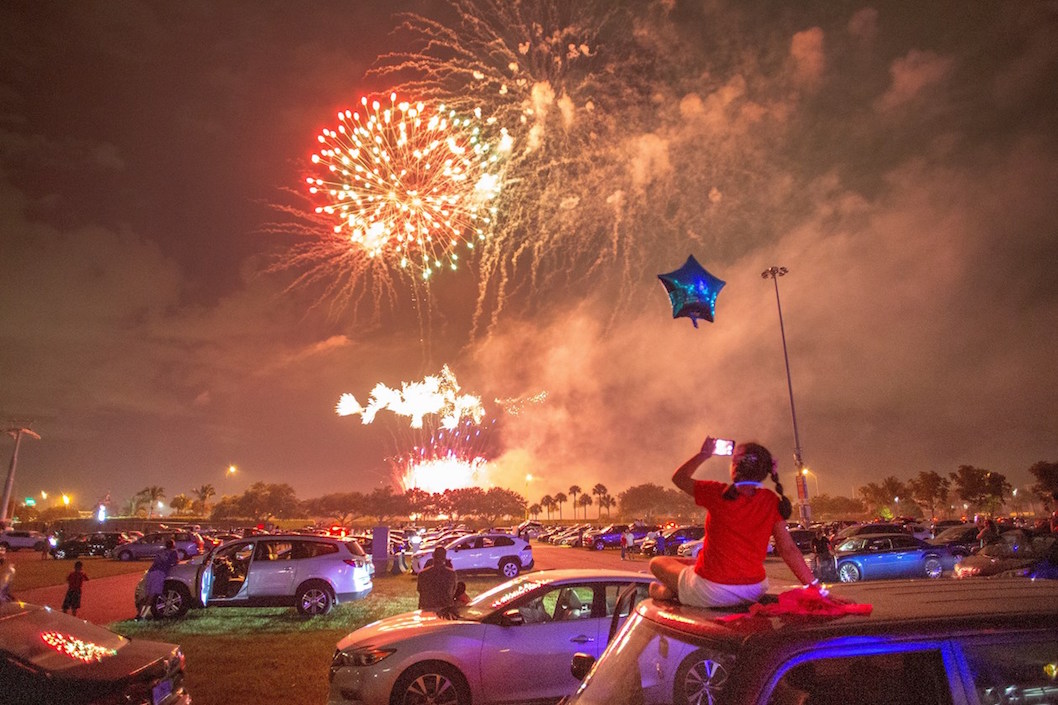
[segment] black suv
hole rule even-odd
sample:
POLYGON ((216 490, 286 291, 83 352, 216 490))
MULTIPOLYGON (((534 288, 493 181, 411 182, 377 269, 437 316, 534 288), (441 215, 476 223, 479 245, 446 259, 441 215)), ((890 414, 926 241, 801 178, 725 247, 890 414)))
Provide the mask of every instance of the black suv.
POLYGON ((71 559, 83 556, 111 556, 114 549, 121 545, 130 541, 129 537, 121 532, 97 532, 92 534, 79 536, 64 540, 50 550, 50 554, 57 559, 71 559))
MULTIPOLYGON (((901 581, 835 586, 831 595, 873 607, 867 615, 766 617, 685 607, 673 602, 642 601, 567 705, 935 705, 1058 703, 1058 581, 1014 579, 929 582, 901 581)), ((574 675, 582 674, 591 658, 578 653, 573 662, 574 675)))

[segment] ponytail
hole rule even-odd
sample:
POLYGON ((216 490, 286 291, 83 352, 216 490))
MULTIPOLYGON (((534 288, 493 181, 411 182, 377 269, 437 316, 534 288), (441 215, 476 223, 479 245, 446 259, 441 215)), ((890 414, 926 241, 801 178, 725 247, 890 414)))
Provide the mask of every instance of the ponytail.
POLYGON ((771 472, 771 477, 775 485, 775 492, 779 495, 778 504, 778 511, 783 520, 788 520, 792 514, 793 508, 790 499, 785 496, 782 484, 780 483, 777 471, 773 468, 771 472))

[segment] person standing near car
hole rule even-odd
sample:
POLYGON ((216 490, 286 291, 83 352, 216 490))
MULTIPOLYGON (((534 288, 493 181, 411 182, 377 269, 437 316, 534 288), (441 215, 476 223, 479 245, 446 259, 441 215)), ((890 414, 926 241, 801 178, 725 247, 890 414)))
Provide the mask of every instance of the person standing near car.
POLYGON ((164 590, 164 582, 172 567, 179 563, 179 556, 175 547, 175 540, 171 538, 166 541, 165 548, 157 555, 147 573, 146 582, 146 594, 145 601, 140 607, 137 619, 145 619, 152 616, 152 609, 156 602, 157 598, 161 596, 164 590))
POLYGON ((433 551, 432 563, 418 574, 417 590, 419 595, 418 610, 441 610, 451 607, 455 601, 457 581, 456 571, 450 567, 447 561, 447 552, 443 546, 436 546, 433 551))
POLYGON ((764 565, 770 536, 774 540, 776 551, 803 585, 819 585, 789 533, 785 522, 792 512, 791 502, 783 495, 775 464, 769 451, 758 443, 738 444, 731 453, 731 484, 693 479, 693 475, 700 465, 714 454, 716 439, 708 437, 699 452, 676 470, 671 479, 677 488, 693 497, 696 504, 707 509, 703 547, 696 562, 662 555, 651 560, 649 569, 658 580, 650 585, 649 594, 656 599, 677 599, 683 604, 702 607, 733 606, 756 601, 768 590, 768 583, 764 565), (763 487, 762 482, 770 476, 775 485, 775 493, 763 487))
POLYGON ((813 554, 813 574, 820 580, 826 579, 831 560, 830 543, 822 528, 816 530, 811 542, 813 554))

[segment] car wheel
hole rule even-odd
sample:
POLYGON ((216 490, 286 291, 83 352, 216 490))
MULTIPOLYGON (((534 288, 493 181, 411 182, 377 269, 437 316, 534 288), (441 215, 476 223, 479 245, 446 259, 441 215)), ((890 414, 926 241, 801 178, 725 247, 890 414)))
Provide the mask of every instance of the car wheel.
POLYGON ((849 583, 858 581, 862 578, 860 571, 855 564, 847 562, 842 564, 838 568, 838 576, 840 581, 844 583, 849 583))
POLYGON ((152 608, 152 613, 155 618, 164 618, 168 619, 180 617, 186 614, 190 608, 191 597, 187 588, 181 584, 167 584, 164 588, 162 594, 156 598, 152 608))
POLYGON ((466 680, 458 670, 447 664, 439 662, 429 662, 414 666, 399 677, 390 696, 390 705, 470 705, 469 689, 466 680))
POLYGON ((505 577, 509 579, 519 576, 520 571, 520 566, 517 561, 510 559, 505 559, 501 564, 498 572, 505 577))
POLYGON ((928 557, 924 563, 925 573, 926 577, 933 579, 940 578, 943 572, 943 567, 939 558, 933 557, 928 557))
POLYGON ((595 550, 601 551, 605 549, 605 542, 600 539, 595 541, 594 546, 593 546, 595 550))
POLYGON ((131 552, 127 550, 122 550, 124 551, 119 552, 117 556, 119 561, 130 561, 133 557, 131 552))
POLYGON ((53 558, 60 560, 67 558, 67 552, 63 549, 56 548, 52 552, 53 558))
POLYGON ((728 677, 728 673, 724 666, 711 658, 712 652, 705 650, 700 650, 693 653, 682 662, 675 675, 673 690, 673 705, 713 705, 728 677))
POLYGON ((324 615, 330 612, 334 602, 330 589, 324 582, 311 582, 302 586, 296 593, 296 606, 299 613, 308 616, 324 615))

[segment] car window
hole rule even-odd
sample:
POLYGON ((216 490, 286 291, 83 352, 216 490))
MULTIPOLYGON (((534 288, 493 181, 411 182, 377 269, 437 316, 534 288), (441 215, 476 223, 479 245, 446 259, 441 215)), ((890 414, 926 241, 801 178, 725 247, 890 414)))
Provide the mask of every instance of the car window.
POLYGON ((916 651, 806 660, 787 671, 777 683, 768 701, 769 705, 847 705, 852 702, 861 705, 896 705, 905 703, 950 705, 951 698, 945 670, 939 651, 916 651))
POLYGON ((497 536, 498 537, 493 537, 494 545, 498 547, 513 546, 515 543, 513 539, 509 537, 497 536))
POLYGON ((1008 639, 1001 641, 979 641, 975 643, 964 644, 964 651, 979 699, 983 703, 1049 703, 1058 702, 1058 683, 1055 676, 1055 665, 1058 660, 1058 640, 1052 635, 1047 637, 1008 639))
POLYGON ((305 559, 319 556, 333 554, 338 552, 338 546, 326 542, 306 541, 295 541, 292 546, 291 553, 291 558, 295 560, 305 559))
MULTIPOLYGON (((612 617, 617 599, 622 590, 629 586, 626 582, 625 584, 609 584, 605 586, 606 616, 612 617)), ((627 616, 631 608, 640 601, 647 597, 648 589, 648 585, 640 584, 637 589, 637 593, 631 602, 622 606, 621 616, 627 616)))
POLYGON ((868 541, 866 547, 868 551, 881 551, 888 550, 892 546, 890 538, 873 538, 868 541))
POLYGON ((258 542, 254 554, 255 561, 289 560, 292 544, 288 541, 280 541, 268 540, 258 542))
POLYGON ((903 549, 912 548, 918 548, 920 544, 914 537, 909 535, 910 536, 895 536, 890 539, 894 548, 899 548, 903 549))

